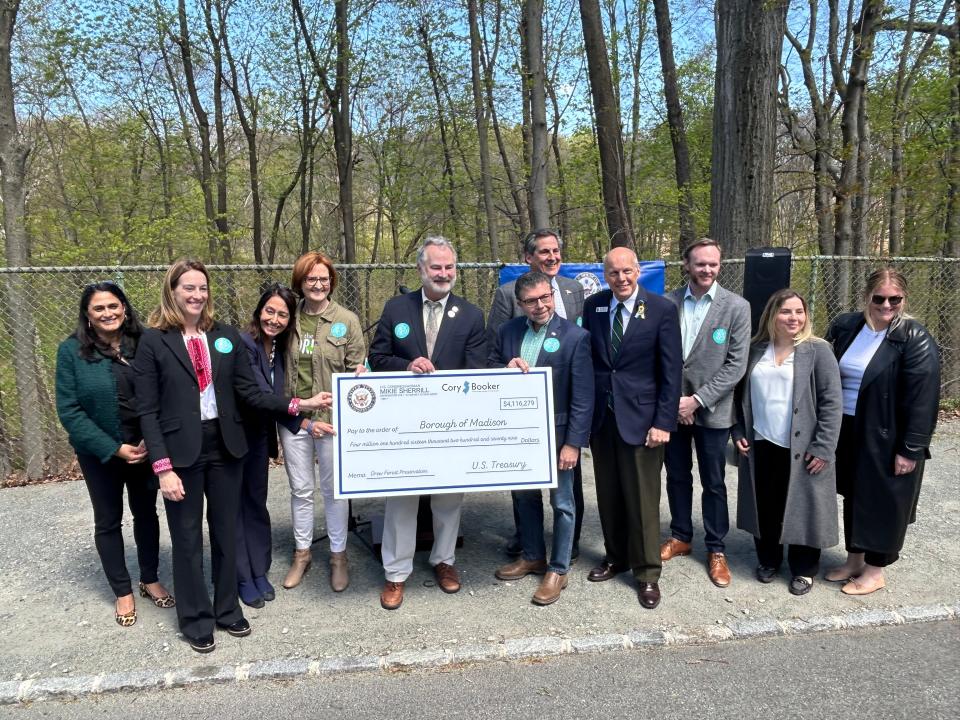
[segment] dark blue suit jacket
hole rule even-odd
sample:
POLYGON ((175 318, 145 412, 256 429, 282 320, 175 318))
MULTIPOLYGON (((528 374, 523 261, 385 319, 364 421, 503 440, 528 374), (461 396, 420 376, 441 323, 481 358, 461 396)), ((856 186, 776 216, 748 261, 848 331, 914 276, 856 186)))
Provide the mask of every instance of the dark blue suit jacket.
MULTIPOLYGON (((423 320, 422 291, 418 290, 394 297, 386 302, 372 342, 369 349, 369 361, 372 371, 406 371, 410 362, 419 357, 428 357, 423 320)), ((483 315, 480 309, 462 298, 451 293, 448 298, 439 329, 431 361, 437 370, 480 369, 486 367, 487 355, 483 315)))
MULTIPOLYGON (((589 333, 555 314, 548 326, 547 337, 556 339, 560 344, 553 353, 541 348, 535 366, 540 367, 550 366, 552 370, 554 415, 557 449, 566 444, 579 448, 588 445, 594 402, 594 379, 591 358, 589 333)), ((494 348, 490 354, 490 367, 503 367, 512 359, 520 356, 522 341, 527 328, 527 317, 517 317, 504 323, 497 334, 494 348)))
POLYGON ((668 299, 649 293, 640 285, 634 315, 628 323, 616 363, 612 362, 610 353, 611 315, 608 308, 613 294, 608 288, 587 298, 584 306, 583 327, 591 336, 596 396, 594 408, 593 431, 598 430, 606 417, 608 396, 613 395, 618 429, 623 440, 632 445, 643 445, 650 427, 671 432, 676 430, 683 367, 681 338, 677 309, 668 299), (642 301, 644 308, 644 318, 639 317, 637 312, 642 301))
MULTIPOLYGON (((284 397, 285 377, 284 353, 283 348, 277 348, 274 359, 273 379, 271 384, 269 359, 262 343, 253 339, 249 332, 243 332, 240 337, 245 345, 253 374, 262 392, 284 397)), ((263 413, 241 404, 241 414, 248 437, 248 445, 250 439, 263 433, 267 434, 268 453, 271 458, 278 458, 278 442, 275 422, 278 422, 295 435, 300 429, 301 416, 291 416, 286 412, 273 415, 263 413)))

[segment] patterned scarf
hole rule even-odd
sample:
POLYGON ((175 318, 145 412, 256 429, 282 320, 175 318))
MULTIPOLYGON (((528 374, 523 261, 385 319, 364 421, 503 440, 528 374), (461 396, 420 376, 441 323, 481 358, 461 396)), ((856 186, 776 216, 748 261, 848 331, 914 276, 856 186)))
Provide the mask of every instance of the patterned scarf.
POLYGON ((205 345, 201 337, 192 337, 187 339, 187 350, 195 371, 198 381, 201 394, 212 381, 212 374, 209 356, 205 345))

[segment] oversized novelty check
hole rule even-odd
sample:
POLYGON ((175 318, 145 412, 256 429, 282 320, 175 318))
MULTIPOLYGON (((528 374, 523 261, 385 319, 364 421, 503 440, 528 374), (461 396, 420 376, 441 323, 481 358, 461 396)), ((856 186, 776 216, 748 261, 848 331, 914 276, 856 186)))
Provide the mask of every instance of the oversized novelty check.
POLYGON ((532 368, 526 375, 516 370, 443 371, 427 374, 399 373, 335 374, 333 378, 333 424, 336 430, 333 458, 335 498, 346 498, 520 489, 556 488, 557 475, 551 368, 532 368))

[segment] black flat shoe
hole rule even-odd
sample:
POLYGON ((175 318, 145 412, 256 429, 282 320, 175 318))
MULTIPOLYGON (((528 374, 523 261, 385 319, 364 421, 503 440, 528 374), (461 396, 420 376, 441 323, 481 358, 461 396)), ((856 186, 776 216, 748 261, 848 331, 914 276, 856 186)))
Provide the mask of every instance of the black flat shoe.
POLYGON ((218 624, 219 628, 226 631, 230 635, 234 637, 244 637, 250 635, 252 630, 250 624, 244 617, 239 620, 229 625, 222 625, 218 624))
POLYGON ((253 582, 242 581, 238 583, 238 593, 240 600, 246 605, 257 609, 265 607, 265 599, 253 582))
POLYGON ((208 635, 198 638, 190 638, 184 635, 184 640, 188 642, 191 648, 198 653, 211 653, 215 648, 215 641, 213 635, 208 635))
POLYGON ((767 566, 761 564, 756 567, 755 574, 757 580, 762 583, 771 583, 778 572, 778 568, 767 566))
POLYGON ((274 587, 266 576, 261 576, 253 578, 254 584, 265 601, 273 601, 276 596, 274 587))
POLYGON ((801 576, 794 576, 789 583, 789 592, 794 595, 799 596, 807 594, 812 587, 812 578, 809 578, 801 576))

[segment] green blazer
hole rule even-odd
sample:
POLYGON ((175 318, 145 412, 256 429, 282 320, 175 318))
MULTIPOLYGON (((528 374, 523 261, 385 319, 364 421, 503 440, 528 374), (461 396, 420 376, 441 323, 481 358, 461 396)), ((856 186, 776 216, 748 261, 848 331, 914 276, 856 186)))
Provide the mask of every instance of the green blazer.
POLYGON ((95 456, 103 463, 108 462, 121 445, 121 434, 116 383, 109 359, 101 357, 88 361, 79 355, 79 342, 71 335, 58 346, 56 376, 56 402, 58 417, 68 434, 69 442, 78 453, 95 456))

